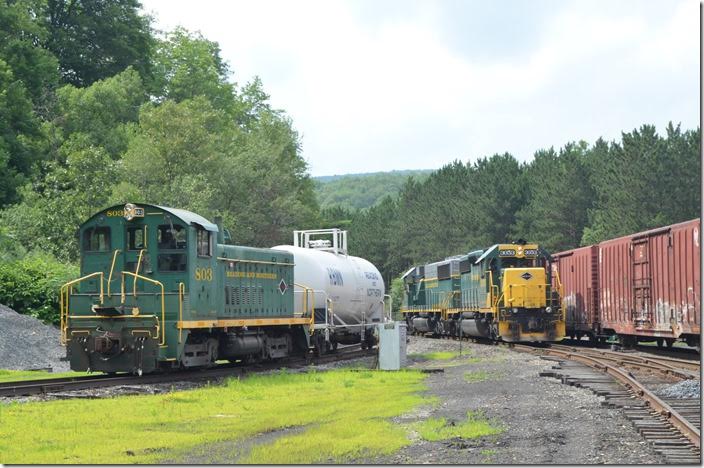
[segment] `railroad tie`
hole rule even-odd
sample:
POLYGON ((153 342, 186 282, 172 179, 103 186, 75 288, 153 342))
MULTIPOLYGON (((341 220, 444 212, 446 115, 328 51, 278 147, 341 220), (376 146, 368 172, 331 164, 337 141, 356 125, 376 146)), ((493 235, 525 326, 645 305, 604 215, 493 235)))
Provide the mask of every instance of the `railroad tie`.
MULTIPOLYGON (((567 385, 585 388, 602 397, 602 406, 621 410, 634 427, 657 453, 663 457, 667 464, 700 464, 701 456, 699 448, 695 446, 667 421, 665 417, 652 409, 629 390, 605 374, 577 362, 551 357, 546 360, 557 363, 550 368, 540 372, 540 376, 555 378, 567 385)), ((667 398, 663 399, 676 411, 697 427, 701 426, 700 408, 699 399, 681 399, 667 398)))

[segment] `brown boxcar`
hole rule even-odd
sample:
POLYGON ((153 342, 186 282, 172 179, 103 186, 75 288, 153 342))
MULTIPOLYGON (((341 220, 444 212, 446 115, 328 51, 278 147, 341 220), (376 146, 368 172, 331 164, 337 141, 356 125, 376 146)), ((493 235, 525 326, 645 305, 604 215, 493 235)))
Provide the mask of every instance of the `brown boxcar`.
POLYGON ((600 334, 599 320, 598 279, 598 246, 593 245, 553 254, 552 269, 558 273, 552 277, 556 279, 558 275, 563 287, 563 308, 566 312, 566 334, 576 339, 586 335, 593 339, 600 334))
POLYGON ((700 322, 700 219, 685 222, 605 241, 598 245, 599 305, 600 326, 603 332, 620 334, 627 341, 664 339, 670 342, 674 339, 682 339, 692 346, 699 346, 700 322))

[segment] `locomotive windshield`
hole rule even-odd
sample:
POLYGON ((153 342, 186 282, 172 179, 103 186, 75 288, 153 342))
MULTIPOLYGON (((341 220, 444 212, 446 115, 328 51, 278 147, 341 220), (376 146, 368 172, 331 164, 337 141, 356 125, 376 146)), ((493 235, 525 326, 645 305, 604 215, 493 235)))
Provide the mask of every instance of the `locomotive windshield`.
POLYGON ((186 241, 187 233, 183 226, 179 225, 159 225, 157 235, 158 248, 162 250, 178 250, 186 248, 186 241))
POLYGON ((83 234, 83 250, 87 252, 109 251, 111 248, 110 231, 110 227, 90 227, 85 230, 83 234))
POLYGON ((518 268, 533 267, 535 262, 533 258, 517 258, 502 258, 501 263, 503 268, 518 268))
POLYGON ((140 226, 136 227, 128 227, 127 232, 127 246, 128 250, 140 250, 145 248, 145 237, 144 228, 140 226))

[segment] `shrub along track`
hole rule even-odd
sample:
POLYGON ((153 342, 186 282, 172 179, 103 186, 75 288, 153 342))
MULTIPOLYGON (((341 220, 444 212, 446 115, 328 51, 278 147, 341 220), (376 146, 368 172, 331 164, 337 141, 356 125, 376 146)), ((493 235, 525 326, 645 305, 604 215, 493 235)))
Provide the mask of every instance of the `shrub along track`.
POLYGON ((683 380, 699 376, 698 363, 667 358, 626 355, 616 352, 558 345, 547 347, 538 347, 516 344, 511 346, 514 350, 545 356, 555 357, 560 361, 568 360, 584 365, 578 366, 564 362, 558 368, 541 375, 561 378, 564 383, 587 387, 606 398, 605 405, 621 407, 644 437, 672 463, 700 463, 700 400, 689 400, 661 399, 641 382, 648 376, 658 374, 669 380, 683 380), (634 373, 645 377, 635 378, 634 373), (620 386, 614 385, 617 381, 620 386))
POLYGON ((339 349, 336 353, 317 356, 308 355, 301 357, 291 357, 274 361, 249 365, 233 364, 223 364, 210 368, 197 369, 150 374, 141 376, 120 374, 116 375, 92 375, 76 377, 55 378, 8 382, 0 383, 0 397, 15 397, 71 391, 128 385, 145 385, 176 382, 210 380, 225 377, 233 377, 242 376, 248 373, 259 373, 282 368, 298 368, 313 364, 323 364, 360 358, 376 355, 377 349, 360 350, 356 345, 339 349))

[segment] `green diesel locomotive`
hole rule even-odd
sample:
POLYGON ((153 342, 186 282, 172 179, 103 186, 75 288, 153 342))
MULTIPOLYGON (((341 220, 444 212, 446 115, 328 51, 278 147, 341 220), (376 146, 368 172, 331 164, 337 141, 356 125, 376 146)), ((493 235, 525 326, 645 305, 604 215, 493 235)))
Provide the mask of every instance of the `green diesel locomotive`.
POLYGON ((454 336, 477 337, 513 342, 528 341, 559 341, 565 337, 565 318, 561 307, 559 277, 553 283, 550 255, 537 245, 520 241, 512 244, 497 244, 485 250, 476 250, 464 255, 450 257, 445 260, 411 268, 404 274, 405 296, 402 312, 405 316, 409 332, 430 333, 439 336, 454 336))

